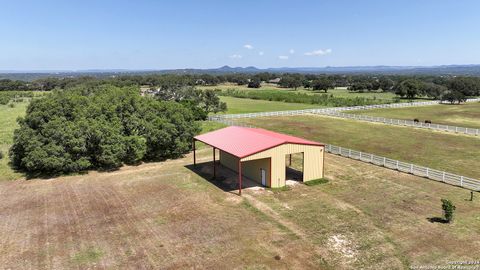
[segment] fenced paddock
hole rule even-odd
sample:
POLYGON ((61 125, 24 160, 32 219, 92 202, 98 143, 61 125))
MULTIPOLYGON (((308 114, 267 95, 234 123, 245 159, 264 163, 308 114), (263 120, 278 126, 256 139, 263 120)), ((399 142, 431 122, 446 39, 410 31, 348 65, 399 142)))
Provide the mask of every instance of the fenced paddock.
MULTIPOLYGON (((326 151, 330 153, 391 169, 406 173, 456 186, 475 191, 480 191, 480 180, 475 179, 451 173, 409 163, 355 150, 329 144, 326 144, 326 151)), ((255 127, 251 125, 241 123, 237 123, 234 119, 249 118, 253 118, 265 116, 290 116, 319 113, 324 114, 335 114, 335 110, 341 111, 347 110, 344 108, 330 108, 328 109, 312 109, 291 111, 269 112, 242 114, 233 115, 213 116, 209 117, 209 120, 219 122, 228 125, 234 125, 248 127, 255 127)), ((452 127, 458 132, 469 132, 470 135, 477 135, 478 131, 470 128, 463 130, 458 127, 452 127)), ((425 105, 418 105, 419 106, 436 104, 439 102, 419 102, 412 106, 415 106, 420 103, 425 105)), ((382 105, 373 105, 371 106, 359 106, 362 107, 377 107, 382 105)), ((447 129, 452 130, 451 125, 447 129)), ((349 107, 357 109, 358 111, 358 107, 349 107)), ((402 105, 400 104, 389 104, 392 105, 402 105)), ((445 125, 436 125, 440 127, 445 125)))
POLYGON ((325 115, 347 119, 351 119, 369 122, 381 123, 385 124, 411 127, 428 129, 440 131, 458 133, 462 134, 475 136, 479 136, 480 133, 480 129, 463 127, 438 124, 433 124, 420 122, 416 122, 411 120, 391 119, 392 118, 377 117, 365 115, 360 115, 347 113, 337 112, 328 112, 326 113, 318 113, 324 115, 325 115))
MULTIPOLYGON (((309 114, 329 114, 334 112, 338 112, 358 110, 365 110, 383 108, 395 108, 412 107, 434 105, 441 104, 441 101, 435 100, 437 101, 414 102, 404 103, 397 103, 361 106, 343 107, 322 108, 316 109, 290 110, 286 111, 260 112, 255 113, 235 114, 217 115, 213 116, 209 116, 208 119, 215 122, 218 118, 227 119, 256 118, 254 117, 281 116, 291 116, 309 114)), ((480 98, 473 99, 468 99, 467 102, 473 102, 480 101, 480 98)))
POLYGON ((327 144, 325 148, 327 152, 338 155, 384 167, 395 170, 438 181, 452 185, 457 186, 476 191, 480 191, 480 181, 476 179, 471 178, 429 168, 388 158, 346 148, 327 144))

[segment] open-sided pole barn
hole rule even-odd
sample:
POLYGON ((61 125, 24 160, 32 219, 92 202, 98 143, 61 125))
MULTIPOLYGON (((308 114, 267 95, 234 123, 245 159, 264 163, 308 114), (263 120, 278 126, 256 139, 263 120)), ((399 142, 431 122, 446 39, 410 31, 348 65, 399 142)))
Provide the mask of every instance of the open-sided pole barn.
POLYGON ((249 128, 232 126, 194 137, 193 145, 194 155, 194 164, 196 164, 195 141, 200 141, 213 147, 213 166, 214 176, 216 176, 215 154, 215 150, 218 149, 220 154, 219 160, 220 164, 238 173, 238 182, 239 194, 241 194, 242 184, 242 175, 247 177, 267 187, 281 187, 286 185, 286 155, 289 155, 291 166, 291 154, 298 153, 303 153, 303 182, 307 181, 322 178, 324 174, 324 145, 320 143, 315 142, 292 136, 257 128, 249 128))

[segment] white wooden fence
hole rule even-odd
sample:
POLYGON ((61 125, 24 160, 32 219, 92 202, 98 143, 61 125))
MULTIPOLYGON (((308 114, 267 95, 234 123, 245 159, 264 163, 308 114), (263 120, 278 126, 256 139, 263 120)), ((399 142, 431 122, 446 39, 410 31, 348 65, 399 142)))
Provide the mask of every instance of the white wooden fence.
MULTIPOLYGON (((398 171, 407 173, 456 186, 471 190, 480 191, 480 180, 475 179, 447 172, 400 161, 372 154, 354 150, 329 144, 326 144, 326 151, 330 153, 369 163, 398 171)), ((216 117, 209 120, 211 120, 229 125, 249 127, 253 127, 255 126, 239 123, 238 123, 228 118, 216 117)))
MULTIPOLYGON (((372 105, 359 106, 347 107, 338 107, 324 108, 312 109, 294 110, 284 111, 262 112, 253 113, 235 114, 219 115, 209 116, 209 120, 214 120, 218 118, 229 119, 252 118, 270 116, 289 116, 309 114, 327 114, 332 112, 336 112, 358 110, 365 110, 381 108, 394 108, 413 107, 440 104, 442 101, 427 101, 425 102, 419 102, 397 103, 386 104, 372 105)), ((480 97, 475 99, 468 99, 467 102, 471 102, 480 101, 480 97)))
POLYGON ((451 173, 417 165, 372 154, 332 145, 326 145, 326 151, 330 153, 369 163, 376 165, 422 177, 456 186, 459 186, 471 190, 480 191, 480 180, 458 175, 451 173))
POLYGON ((444 125, 440 124, 434 124, 419 122, 417 122, 410 120, 393 119, 387 118, 353 114, 349 113, 336 112, 332 112, 320 113, 319 114, 342 118, 351 119, 370 122, 374 122, 392 125, 405 126, 412 127, 429 129, 441 131, 459 133, 468 135, 479 136, 480 134, 480 129, 464 127, 444 125))

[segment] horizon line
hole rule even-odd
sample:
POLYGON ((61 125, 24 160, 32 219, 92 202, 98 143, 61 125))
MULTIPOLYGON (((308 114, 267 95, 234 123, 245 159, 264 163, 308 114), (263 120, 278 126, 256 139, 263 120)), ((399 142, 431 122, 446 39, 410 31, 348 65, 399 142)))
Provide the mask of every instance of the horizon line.
POLYGON ((377 67, 396 68, 424 68, 443 67, 480 66, 480 64, 441 64, 439 65, 357 65, 335 66, 299 66, 295 67, 291 66, 277 67, 271 67, 261 68, 254 66, 236 66, 224 65, 219 67, 201 68, 186 67, 182 68, 141 68, 137 69, 121 68, 96 68, 74 69, 18 69, 0 70, 0 73, 67 73, 90 72, 146 72, 183 70, 218 70, 224 68, 241 69, 254 68, 260 70, 290 69, 316 69, 339 68, 373 68, 377 67))

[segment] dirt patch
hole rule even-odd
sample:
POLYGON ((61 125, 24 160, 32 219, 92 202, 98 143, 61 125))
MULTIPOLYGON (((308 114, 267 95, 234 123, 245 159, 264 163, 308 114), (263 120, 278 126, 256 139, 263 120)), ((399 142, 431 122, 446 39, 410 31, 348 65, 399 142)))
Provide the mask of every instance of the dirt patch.
POLYGON ((356 259, 357 253, 356 248, 350 239, 349 239, 344 235, 340 234, 336 234, 329 237, 328 240, 329 247, 336 252, 342 255, 347 263, 351 263, 355 261, 356 259))

